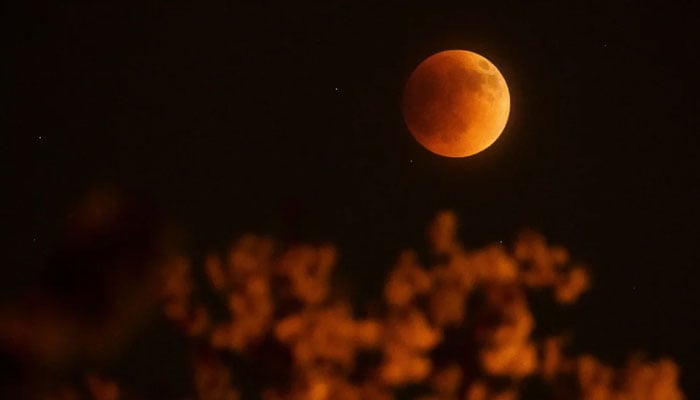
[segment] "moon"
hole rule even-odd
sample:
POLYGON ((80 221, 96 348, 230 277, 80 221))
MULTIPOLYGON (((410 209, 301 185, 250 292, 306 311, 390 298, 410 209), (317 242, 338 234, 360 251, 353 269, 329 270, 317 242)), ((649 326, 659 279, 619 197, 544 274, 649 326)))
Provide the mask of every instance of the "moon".
POLYGON ((495 65, 481 55, 466 50, 447 50, 432 55, 419 64, 410 76, 405 86, 402 106, 405 123, 414 137, 423 147, 436 154, 447 157, 466 157, 480 152, 492 145, 499 137, 506 125, 510 109, 510 96, 505 79, 495 65))

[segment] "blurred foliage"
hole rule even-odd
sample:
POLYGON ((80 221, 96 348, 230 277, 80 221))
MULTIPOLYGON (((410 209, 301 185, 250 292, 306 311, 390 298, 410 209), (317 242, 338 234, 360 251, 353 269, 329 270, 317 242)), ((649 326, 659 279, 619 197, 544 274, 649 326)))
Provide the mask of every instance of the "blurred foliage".
MULTIPOLYGON (((467 249, 457 240, 458 220, 451 211, 439 212, 426 231, 429 253, 403 250, 386 278, 381 305, 367 310, 354 310, 352 302, 332 287, 338 251, 330 244, 288 245, 268 237, 242 235, 224 254, 209 253, 200 265, 179 254, 157 257, 154 299, 162 306, 162 315, 179 334, 186 356, 187 393, 175 398, 209 400, 263 399, 268 400, 383 400, 405 398, 427 400, 507 400, 520 398, 602 400, 684 400, 678 384, 679 368, 669 359, 652 361, 636 356, 618 370, 587 354, 573 355, 566 353, 564 336, 534 338, 535 317, 527 300, 531 293, 544 293, 561 308, 573 303, 590 287, 588 268, 572 260, 566 249, 550 245, 536 232, 523 232, 510 247, 498 243, 478 249, 467 249)), ((22 393, 45 399, 88 399, 103 400, 161 398, 157 392, 144 393, 103 366, 91 369, 84 362, 72 381, 22 393)), ((84 334, 50 343, 59 328, 68 329, 59 317, 44 325, 45 334, 25 337, 23 349, 35 355, 55 346, 84 346, 84 334)), ((18 319, 7 313, 1 321, 5 344, 17 339, 18 319)), ((102 221, 120 209, 109 201, 103 211, 93 209, 102 221)), ((109 324, 109 331, 95 329, 95 336, 110 337, 117 328, 109 324)), ((80 332, 84 324, 70 332, 80 332)))

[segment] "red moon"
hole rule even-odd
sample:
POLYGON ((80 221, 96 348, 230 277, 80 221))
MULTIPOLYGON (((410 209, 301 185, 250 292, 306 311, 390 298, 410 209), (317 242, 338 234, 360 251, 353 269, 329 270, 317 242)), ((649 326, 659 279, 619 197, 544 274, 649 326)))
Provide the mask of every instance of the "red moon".
POLYGON ((481 152, 495 142, 501 134, 507 122, 510 109, 510 96, 506 82, 499 70, 486 58, 473 52, 461 50, 450 50, 437 53, 422 61, 407 80, 403 98, 403 116, 408 128, 416 140, 428 150, 439 155, 449 157, 465 157, 481 152))

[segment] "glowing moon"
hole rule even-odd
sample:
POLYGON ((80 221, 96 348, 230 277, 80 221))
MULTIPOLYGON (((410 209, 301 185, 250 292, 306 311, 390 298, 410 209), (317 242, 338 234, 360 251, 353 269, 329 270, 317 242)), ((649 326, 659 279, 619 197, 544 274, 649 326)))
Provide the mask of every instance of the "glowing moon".
POLYGON ((416 140, 426 148, 436 154, 448 157, 466 157, 480 152, 495 142, 501 134, 507 122, 510 108, 510 96, 506 82, 499 70, 486 58, 473 52, 460 50, 450 50, 437 53, 424 60, 413 72, 406 83, 403 100, 403 116, 408 128, 416 140))

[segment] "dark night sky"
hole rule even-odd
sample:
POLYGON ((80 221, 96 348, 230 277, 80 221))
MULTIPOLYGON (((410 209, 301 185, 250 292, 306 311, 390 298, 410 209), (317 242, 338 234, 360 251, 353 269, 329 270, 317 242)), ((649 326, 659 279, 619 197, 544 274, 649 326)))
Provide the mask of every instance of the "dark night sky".
POLYGON ((639 349, 673 356, 684 368, 683 385, 690 398, 697 396, 700 371, 697 231, 699 190, 697 100, 693 79, 699 68, 696 11, 689 1, 663 2, 598 1, 575 4, 554 1, 492 5, 489 1, 448 3, 324 1, 312 6, 305 2, 208 2, 209 6, 184 3, 79 1, 5 5, 2 14, 2 87, 8 103, 2 110, 0 175, 4 192, 0 214, 6 234, 3 291, 16 291, 39 270, 54 247, 69 204, 94 183, 110 182, 151 198, 188 232, 194 254, 249 230, 304 240, 329 240, 339 244, 342 267, 358 278, 378 282, 400 248, 420 243, 425 222, 440 208, 454 208, 462 218, 462 234, 468 247, 513 238, 521 227, 536 228, 592 266, 595 287, 569 315, 577 346, 614 362, 639 349), (404 126, 400 109, 401 89, 411 71, 425 57, 445 49, 468 49, 484 55, 497 65, 508 82, 512 98, 511 117, 502 137, 485 152, 465 159, 441 159, 418 146, 404 126))

